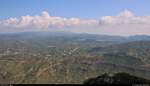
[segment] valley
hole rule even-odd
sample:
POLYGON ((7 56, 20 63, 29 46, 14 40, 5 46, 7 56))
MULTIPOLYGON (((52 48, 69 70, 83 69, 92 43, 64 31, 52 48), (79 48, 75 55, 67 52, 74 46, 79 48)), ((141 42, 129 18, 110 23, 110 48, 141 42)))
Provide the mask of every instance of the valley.
MULTIPOLYGON (((54 32, 56 33, 48 32, 25 32, 27 33, 4 34, 0 34, 0 83, 15 83, 22 84, 20 83, 29 84, 37 84, 41 83, 45 84, 56 83, 54 84, 72 83, 76 84, 83 83, 83 81, 93 77, 96 77, 104 73, 110 73, 125 72, 136 76, 145 78, 150 80, 150 69, 149 71, 150 65, 150 37, 144 36, 140 40, 141 36, 138 36, 140 39, 131 41, 130 37, 110 36, 101 35, 85 34, 80 34, 60 32, 54 32)), ((137 39, 137 35, 135 38, 137 39)))

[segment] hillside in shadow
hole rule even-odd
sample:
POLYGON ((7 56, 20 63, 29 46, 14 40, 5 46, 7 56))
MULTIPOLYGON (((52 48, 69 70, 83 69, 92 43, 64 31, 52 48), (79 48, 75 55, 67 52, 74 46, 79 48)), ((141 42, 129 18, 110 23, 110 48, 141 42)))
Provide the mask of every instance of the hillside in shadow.
POLYGON ((121 72, 119 73, 117 73, 113 75, 110 75, 106 73, 102 75, 95 78, 91 78, 85 81, 84 84, 92 85, 95 84, 105 84, 103 85, 108 84, 126 84, 130 85, 137 84, 149 84, 150 86, 150 80, 149 80, 142 78, 131 75, 127 73, 121 72))

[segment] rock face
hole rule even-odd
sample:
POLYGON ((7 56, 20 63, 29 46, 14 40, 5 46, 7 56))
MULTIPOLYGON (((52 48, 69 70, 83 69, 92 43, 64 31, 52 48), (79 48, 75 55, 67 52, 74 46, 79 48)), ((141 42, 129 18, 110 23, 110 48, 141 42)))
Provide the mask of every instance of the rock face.
POLYGON ((96 84, 127 84, 131 85, 136 84, 146 84, 150 85, 150 80, 146 80, 146 79, 134 76, 131 75, 126 73, 117 73, 112 76, 109 75, 105 73, 105 74, 102 75, 98 77, 86 80, 84 83, 85 84, 91 85, 96 84))

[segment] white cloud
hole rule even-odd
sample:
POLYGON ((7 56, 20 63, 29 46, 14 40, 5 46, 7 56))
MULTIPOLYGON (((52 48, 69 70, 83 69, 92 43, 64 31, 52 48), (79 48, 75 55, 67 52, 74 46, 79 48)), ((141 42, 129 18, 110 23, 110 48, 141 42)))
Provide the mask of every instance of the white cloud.
POLYGON ((122 12, 116 16, 104 16, 100 18, 99 22, 99 26, 101 29, 102 30, 98 30, 102 33, 114 35, 121 35, 125 36, 130 35, 150 35, 150 16, 136 16, 131 12, 127 10, 126 10, 122 12))
POLYGON ((125 10, 119 14, 118 17, 126 17, 127 18, 134 17, 134 15, 131 11, 127 10, 125 10))
POLYGON ((127 10, 124 11, 119 14, 120 15, 114 16, 103 16, 100 20, 100 24, 150 24, 150 16, 133 16, 135 15, 131 12, 127 10))
POLYGON ((12 18, 5 20, 0 21, 0 25, 2 26, 6 26, 18 28, 33 27, 38 28, 42 28, 40 29, 45 28, 55 27, 59 28, 67 26, 76 26, 85 25, 89 25, 96 24, 96 21, 94 20, 83 20, 76 18, 70 18, 70 19, 59 17, 54 17, 50 16, 48 12, 44 11, 43 13, 42 11, 42 14, 38 16, 32 16, 26 15, 28 16, 23 16, 17 19, 18 18, 12 18))
POLYGON ((134 35, 141 34, 150 35, 150 16, 136 16, 131 12, 127 10, 124 11, 115 16, 104 16, 102 17, 98 20, 93 19, 89 20, 76 18, 66 18, 60 17, 50 16, 48 12, 45 11, 40 14, 42 15, 32 16, 28 16, 30 15, 24 16, 19 17, 21 18, 11 18, 4 20, 0 20, 0 32, 4 31, 6 32, 11 31, 15 30, 14 31, 37 30, 42 30, 61 31, 67 31, 78 32, 93 33, 100 34, 117 35, 121 35, 125 36, 130 35, 134 35))

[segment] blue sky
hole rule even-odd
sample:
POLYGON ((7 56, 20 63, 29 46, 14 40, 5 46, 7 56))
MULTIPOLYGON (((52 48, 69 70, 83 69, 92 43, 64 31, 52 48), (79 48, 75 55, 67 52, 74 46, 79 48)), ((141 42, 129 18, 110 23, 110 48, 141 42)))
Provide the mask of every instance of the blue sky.
POLYGON ((18 17, 24 15, 33 15, 40 14, 41 12, 46 10, 47 11, 53 16, 68 17, 76 17, 86 19, 94 19, 98 18, 102 16, 111 15, 115 15, 121 11, 125 9, 127 9, 131 11, 136 15, 150 15, 150 0, 0 0, 0 19, 5 19, 11 17, 18 17))
POLYGON ((10 32, 31 31, 65 31, 81 33, 103 34, 112 35, 121 35, 125 36, 132 35, 150 35, 150 0, 0 0, 0 32, 10 32))

